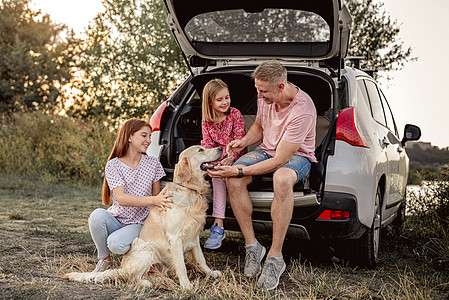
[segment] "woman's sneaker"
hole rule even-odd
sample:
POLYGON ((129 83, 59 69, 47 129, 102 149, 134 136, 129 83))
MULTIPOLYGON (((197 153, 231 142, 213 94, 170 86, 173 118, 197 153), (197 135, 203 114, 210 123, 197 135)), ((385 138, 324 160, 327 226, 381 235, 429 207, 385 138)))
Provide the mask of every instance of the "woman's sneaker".
POLYGON ((104 272, 106 270, 110 269, 112 266, 112 261, 102 259, 100 260, 99 260, 94 271, 92 272, 104 272))
POLYGON ((225 233, 224 228, 221 227, 216 224, 212 226, 210 230, 210 235, 208 239, 206 241, 204 245, 204 248, 211 249, 216 249, 220 247, 224 238, 225 238, 225 233))

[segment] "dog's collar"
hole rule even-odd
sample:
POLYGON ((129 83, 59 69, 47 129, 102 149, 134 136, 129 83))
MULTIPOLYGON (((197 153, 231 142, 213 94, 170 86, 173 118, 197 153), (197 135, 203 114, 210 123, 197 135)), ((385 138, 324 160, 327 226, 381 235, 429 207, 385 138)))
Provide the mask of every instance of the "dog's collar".
POLYGON ((197 189, 191 188, 186 186, 181 183, 170 182, 173 183, 171 184, 177 185, 189 190, 194 191, 194 192, 202 195, 206 193, 207 191, 208 190, 204 191, 201 189, 197 189))
POLYGON ((174 183, 173 181, 174 184, 182 187, 186 189, 191 190, 197 193, 201 193, 197 190, 192 188, 190 188, 180 183, 174 183))
MULTIPOLYGON (((190 206, 190 202, 188 197, 183 197, 181 198, 177 197, 173 197, 173 202, 178 206, 182 207, 186 207, 190 206)), ((174 183, 173 181, 173 184, 181 187, 187 189, 191 190, 196 192, 197 191, 189 188, 180 183, 174 183)))
POLYGON ((190 189, 186 187, 182 184, 180 183, 177 183, 173 182, 173 184, 180 186, 184 188, 190 189))

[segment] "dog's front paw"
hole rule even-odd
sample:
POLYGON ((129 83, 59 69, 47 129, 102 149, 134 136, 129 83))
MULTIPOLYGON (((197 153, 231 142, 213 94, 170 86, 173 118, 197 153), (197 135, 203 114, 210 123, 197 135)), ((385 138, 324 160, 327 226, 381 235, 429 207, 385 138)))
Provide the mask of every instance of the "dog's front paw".
POLYGON ((148 288, 152 288, 153 286, 152 282, 148 280, 142 279, 140 279, 139 282, 143 287, 148 288))
POLYGON ((194 287, 193 286, 190 282, 185 283, 181 284, 181 288, 184 290, 190 290, 194 287))
POLYGON ((210 275, 215 278, 221 277, 223 275, 221 271, 217 270, 212 270, 214 271, 211 271, 210 275))

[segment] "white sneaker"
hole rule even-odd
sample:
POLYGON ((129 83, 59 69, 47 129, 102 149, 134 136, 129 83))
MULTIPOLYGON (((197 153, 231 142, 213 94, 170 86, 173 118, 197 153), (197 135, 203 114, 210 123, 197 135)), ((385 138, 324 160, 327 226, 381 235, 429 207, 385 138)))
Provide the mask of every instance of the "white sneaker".
POLYGON ((275 258, 271 256, 267 255, 263 268, 262 273, 257 282, 256 285, 257 288, 261 288, 265 287, 269 290, 273 290, 278 286, 280 278, 282 274, 286 269, 286 265, 284 261, 279 261, 275 258))
POLYGON ((100 260, 99 260, 94 271, 92 272, 104 272, 106 270, 110 269, 112 266, 112 259, 111 261, 102 259, 100 260))
POLYGON ((255 277, 259 275, 261 271, 261 263, 264 257, 266 252, 266 248, 260 244, 259 243, 255 246, 245 246, 246 250, 245 260, 244 273, 247 277, 255 277))

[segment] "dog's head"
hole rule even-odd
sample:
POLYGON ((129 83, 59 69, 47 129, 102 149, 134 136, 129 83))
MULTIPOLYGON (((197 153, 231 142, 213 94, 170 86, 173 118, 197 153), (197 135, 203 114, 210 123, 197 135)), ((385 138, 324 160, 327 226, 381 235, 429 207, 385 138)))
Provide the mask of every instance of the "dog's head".
POLYGON ((209 163, 213 163, 222 157, 222 148, 218 148, 206 149, 200 146, 191 146, 183 151, 179 156, 179 160, 175 167, 174 174, 174 183, 182 184, 186 187, 197 191, 201 193, 206 193, 210 185, 205 181, 206 171, 206 167, 209 163))

